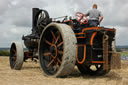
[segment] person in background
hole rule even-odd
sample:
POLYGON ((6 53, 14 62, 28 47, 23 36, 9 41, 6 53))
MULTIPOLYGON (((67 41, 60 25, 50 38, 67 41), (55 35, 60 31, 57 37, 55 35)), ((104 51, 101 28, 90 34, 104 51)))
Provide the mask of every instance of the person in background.
POLYGON ((84 15, 89 16, 89 23, 88 21, 89 26, 95 27, 96 26, 100 25, 101 21, 103 20, 103 16, 101 12, 101 11, 98 10, 97 8, 98 8, 97 4, 93 4, 93 5, 92 9, 88 11, 88 12, 84 15))

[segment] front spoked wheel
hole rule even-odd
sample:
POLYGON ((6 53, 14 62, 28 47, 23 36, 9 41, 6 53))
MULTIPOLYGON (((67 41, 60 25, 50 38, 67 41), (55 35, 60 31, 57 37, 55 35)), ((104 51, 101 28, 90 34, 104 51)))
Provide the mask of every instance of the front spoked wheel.
POLYGON ((39 50, 40 63, 44 73, 46 74, 44 75, 58 77, 65 76, 72 72, 73 68, 74 68, 76 59, 75 60, 76 44, 76 39, 74 34, 70 27, 66 25, 62 24, 58 24, 54 23, 53 25, 53 23, 49 25, 44 32, 41 38, 39 50))

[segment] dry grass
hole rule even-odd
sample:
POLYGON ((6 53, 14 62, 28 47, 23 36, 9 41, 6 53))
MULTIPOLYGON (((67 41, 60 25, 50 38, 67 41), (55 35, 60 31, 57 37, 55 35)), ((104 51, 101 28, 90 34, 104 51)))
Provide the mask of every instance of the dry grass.
POLYGON ((66 78, 51 78, 43 76, 43 75, 40 69, 39 63, 35 64, 34 62, 30 62, 24 63, 23 68, 23 69, 19 71, 13 70, 10 69, 9 65, 9 61, 8 57, 0 57, 0 85, 128 85, 128 61, 121 61, 122 63, 122 69, 120 70, 113 70, 109 73, 107 75, 98 77, 99 76, 93 76, 95 77, 89 76, 82 76, 78 70, 76 68, 74 71, 71 75, 66 78))

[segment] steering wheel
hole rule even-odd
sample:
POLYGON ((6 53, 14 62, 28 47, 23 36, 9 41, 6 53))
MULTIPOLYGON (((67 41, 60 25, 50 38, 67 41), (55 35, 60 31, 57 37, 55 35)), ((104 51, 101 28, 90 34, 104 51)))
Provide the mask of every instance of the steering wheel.
POLYGON ((80 24, 87 24, 88 23, 88 19, 85 14, 81 13, 82 12, 77 12, 75 15, 76 20, 80 22, 80 24))

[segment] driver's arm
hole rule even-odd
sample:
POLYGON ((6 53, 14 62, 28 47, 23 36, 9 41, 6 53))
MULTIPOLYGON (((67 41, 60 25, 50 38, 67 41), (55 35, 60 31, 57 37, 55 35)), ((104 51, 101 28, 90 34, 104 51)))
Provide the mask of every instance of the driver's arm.
POLYGON ((103 15, 100 11, 99 17, 100 15, 99 21, 99 25, 103 19, 103 15))
POLYGON ((99 25, 103 19, 103 16, 101 16, 99 20, 99 25))

